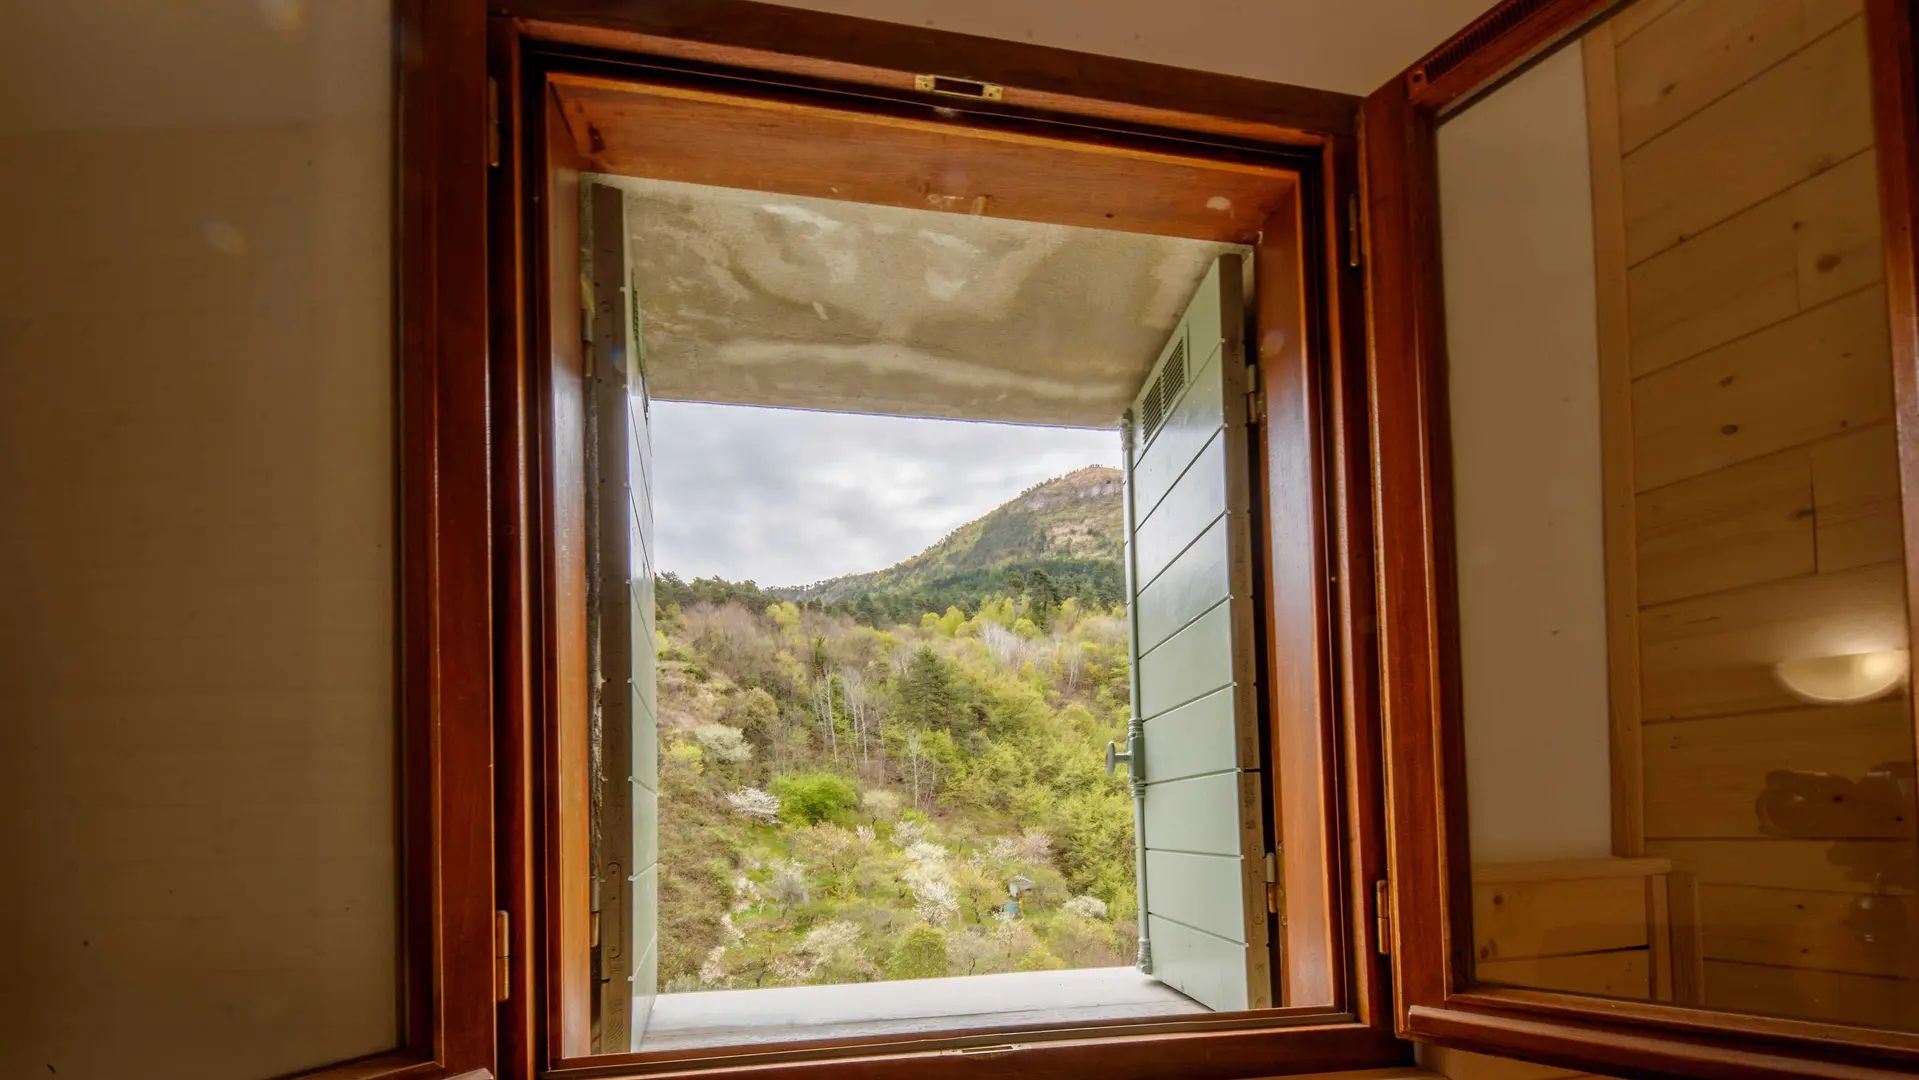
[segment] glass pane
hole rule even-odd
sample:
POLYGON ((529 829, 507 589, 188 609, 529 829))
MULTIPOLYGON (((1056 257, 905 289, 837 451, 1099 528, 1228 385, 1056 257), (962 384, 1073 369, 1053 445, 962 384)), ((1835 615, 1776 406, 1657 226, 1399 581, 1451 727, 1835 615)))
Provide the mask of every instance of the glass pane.
POLYGON ((1863 19, 1857 5, 1682 1, 1632 6, 1446 119, 1438 131, 1463 709, 1472 859, 1475 978, 1484 982, 1885 1027, 1919 1028, 1919 913, 1915 913, 1914 736, 1894 410, 1863 19))

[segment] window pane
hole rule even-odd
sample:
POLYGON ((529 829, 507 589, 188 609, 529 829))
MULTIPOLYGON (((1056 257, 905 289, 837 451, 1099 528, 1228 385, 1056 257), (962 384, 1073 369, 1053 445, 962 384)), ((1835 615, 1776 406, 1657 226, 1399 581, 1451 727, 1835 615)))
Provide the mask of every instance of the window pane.
POLYGON ((1893 399, 1863 19, 1856 4, 1680 3, 1633 6, 1447 119, 1438 131, 1463 708, 1473 871, 1475 977, 1487 982, 1879 1026, 1919 1026, 1919 915, 1915 915, 1914 738, 1893 399))

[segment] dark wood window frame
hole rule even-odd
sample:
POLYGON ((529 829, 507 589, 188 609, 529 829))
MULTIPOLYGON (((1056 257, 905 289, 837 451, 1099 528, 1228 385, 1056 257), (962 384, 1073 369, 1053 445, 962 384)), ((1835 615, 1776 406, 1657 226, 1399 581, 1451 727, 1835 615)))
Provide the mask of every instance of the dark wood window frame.
MULTIPOLYGON (((1369 391, 1373 419, 1380 642, 1391 858, 1392 964, 1397 996, 1396 1029, 1410 1038, 1608 1074, 1716 1077, 1890 1077, 1919 1071, 1918 1034, 1472 984, 1469 881, 1453 556, 1434 130, 1436 117, 1483 91, 1619 5, 1614 0, 1510 0, 1367 99, 1361 121, 1371 355, 1369 391), (1428 62, 1444 54, 1443 70, 1428 79, 1428 62)), ((1908 538, 1919 535, 1919 302, 1915 295, 1915 207, 1919 202, 1919 104, 1914 82, 1914 5, 1908 0, 1866 0, 1886 261, 1904 521, 1908 538)), ((1906 565, 1911 623, 1919 627, 1919 547, 1907 540, 1906 565)))
POLYGON ((502 1076, 617 1076, 664 1068, 793 1072, 827 1069, 913 1076, 1039 1071, 1097 1072, 1118 1077, 1275 1075, 1404 1064, 1411 1050, 1392 1036, 1370 901, 1384 852, 1371 691, 1374 667, 1365 621, 1341 617, 1371 607, 1366 464, 1357 278, 1347 226, 1356 183, 1355 98, 895 25, 740 2, 652 6, 556 0, 501 0, 485 28, 495 132, 486 133, 489 309, 498 831, 499 906, 513 915, 508 998, 498 1013, 502 1076), (869 109, 958 105, 961 124, 1053 132, 1110 145, 1159 145, 1192 155, 1289 160, 1302 176, 1289 205, 1303 250, 1270 244, 1255 255, 1269 266, 1296 266, 1270 301, 1305 322, 1307 338, 1262 358, 1271 422, 1261 427, 1268 459, 1285 462, 1262 510, 1273 531, 1269 566, 1294 586, 1275 595, 1274 624, 1290 628, 1288 677, 1271 689, 1273 733, 1289 753, 1284 814, 1325 814, 1325 836, 1288 852, 1289 894, 1317 898, 1318 916, 1293 927, 1293 1000, 1318 1002, 1251 1017, 1186 1018, 1038 1033, 969 1032, 903 1041, 787 1046, 756 1054, 727 1049, 669 1063, 654 1055, 586 1056, 586 924, 580 874, 584 839, 566 786, 583 771, 578 733, 564 730, 578 688, 559 606, 578 602, 560 569, 581 518, 559 478, 575 467, 567 402, 580 368, 577 309, 545 301, 579 279, 573 206, 584 161, 563 130, 547 78, 560 72, 631 76, 761 95, 864 101, 869 109), (915 73, 960 75, 1005 86, 1002 101, 950 103, 912 89, 915 73))

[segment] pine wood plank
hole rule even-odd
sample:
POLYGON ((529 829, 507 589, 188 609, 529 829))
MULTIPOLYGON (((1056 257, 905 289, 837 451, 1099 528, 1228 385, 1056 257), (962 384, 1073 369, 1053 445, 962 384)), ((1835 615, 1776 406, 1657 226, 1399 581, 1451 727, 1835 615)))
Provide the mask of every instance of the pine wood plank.
POLYGON ((1635 263, 1665 250, 1723 220, 1837 164, 1871 144, 1873 136, 1863 20, 1855 20, 1804 48, 1628 154, 1624 171, 1629 259, 1635 263))
POLYGON ((1812 463, 1806 450, 1793 449, 1689 479, 1639 495, 1637 502, 1638 600, 1646 606, 1815 572, 1816 567, 1812 463))
POLYGON ((1884 424, 1813 445, 1810 455, 1819 570, 1829 572, 1897 560, 1904 554, 1896 439, 1893 425, 1884 424))
POLYGON ((1482 962, 1571 955, 1641 947, 1648 945, 1645 877, 1609 877, 1593 879, 1476 885, 1473 890, 1475 956, 1482 962))
POLYGON ((1847 918, 1856 898, 1854 894, 1761 888, 1735 885, 1701 885, 1700 890, 1702 921, 1707 962, 1721 960, 1908 978, 1919 973, 1919 953, 1885 940, 1869 941, 1855 930, 1847 918))
POLYGON ((1628 153, 1789 57, 1848 16, 1857 16, 1862 9, 1861 0, 1850 0, 1842 5, 1794 0, 1689 0, 1631 37, 1619 50, 1619 94, 1623 144, 1628 153))
MULTIPOLYGON (((1729 884, 1833 892, 1870 893, 1877 890, 1870 871, 1849 871, 1846 860, 1863 867, 1889 866, 1911 846, 1904 840, 1835 841, 1831 840, 1727 839, 1723 840, 1649 840, 1648 850, 1667 857, 1704 884, 1729 884)), ((1912 895, 1912 889, 1892 886, 1886 890, 1897 895, 1912 895)))
POLYGON ((1884 270, 1876 171, 1876 153, 1870 150, 1851 157, 1830 170, 1794 187, 1786 196, 1791 205, 1797 245, 1797 277, 1800 308, 1810 308, 1883 280, 1884 270))
POLYGON ((1593 214, 1601 481, 1611 787, 1612 849, 1616 855, 1639 855, 1643 838, 1637 615, 1640 591, 1633 459, 1630 300, 1626 254, 1615 50, 1612 28, 1602 23, 1583 38, 1593 214))
POLYGON ((1617 41, 1622 43, 1640 32, 1657 20, 1681 5, 1687 0, 1638 0, 1638 2, 1627 4, 1608 20, 1617 41))
POLYGON ((1643 949, 1481 963, 1475 964, 1475 978, 1485 982, 1547 990, 1644 1000, 1649 997, 1648 953, 1643 949))
POLYGON ((1481 885, 1576 880, 1617 877, 1643 878, 1669 872, 1673 866, 1668 858, 1628 857, 1585 859, 1544 860, 1504 863, 1478 863, 1472 867, 1472 880, 1475 886, 1481 885))
POLYGON ((1794 315, 1798 310, 1799 243, 1791 194, 1787 193, 1764 201, 1631 268, 1628 281, 1631 308, 1632 368, 1635 375, 1648 374, 1794 315))
POLYGON ((1801 968, 1769 966, 1726 961, 1709 961, 1706 965, 1706 1005, 1715 1008, 1807 1019, 1863 1024, 1870 1026, 1910 1029, 1919 1013, 1919 983, 1907 980, 1801 968))
POLYGON ((1633 395, 1635 481, 1642 492, 1890 417, 1889 342, 1883 286, 1873 286, 1638 380, 1633 395))
MULTIPOLYGON (((1777 770, 1811 770, 1855 778, 1887 763, 1913 760, 1909 705, 1902 696, 1865 704, 1833 708, 1818 707, 1759 714, 1648 725, 1645 744, 1648 841, 1664 838, 1762 837, 1766 835, 1756 801, 1767 788, 1768 774, 1777 770)), ((1902 822, 1877 817, 1850 825, 1857 838, 1912 837, 1912 814, 1902 822)))
POLYGON ((1890 563, 1780 581, 1646 608, 1641 614, 1642 708, 1646 721, 1721 715, 1804 705, 1777 682, 1772 666, 1782 660, 1907 647, 1903 570, 1898 563, 1890 563))

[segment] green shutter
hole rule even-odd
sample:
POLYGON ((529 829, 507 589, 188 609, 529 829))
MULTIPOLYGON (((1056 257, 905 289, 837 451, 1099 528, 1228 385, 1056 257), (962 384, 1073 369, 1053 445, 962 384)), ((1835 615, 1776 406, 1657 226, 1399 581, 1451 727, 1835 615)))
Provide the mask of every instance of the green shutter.
POLYGON ((1265 852, 1253 642, 1252 549, 1242 259, 1222 256, 1207 275, 1128 414, 1128 534, 1139 740, 1133 760, 1142 855, 1143 966, 1165 983, 1219 1011, 1272 1005, 1268 924, 1264 900, 1265 852))
POLYGON ((613 187, 591 185, 586 196, 590 245, 592 347, 585 387, 588 438, 589 510, 595 529, 589 560, 590 588, 589 648, 597 664, 590 688, 601 735, 600 857, 597 868, 601 991, 600 1053, 638 1050, 657 990, 658 841, 657 716, 649 410, 635 289, 632 285, 624 193, 613 187))

